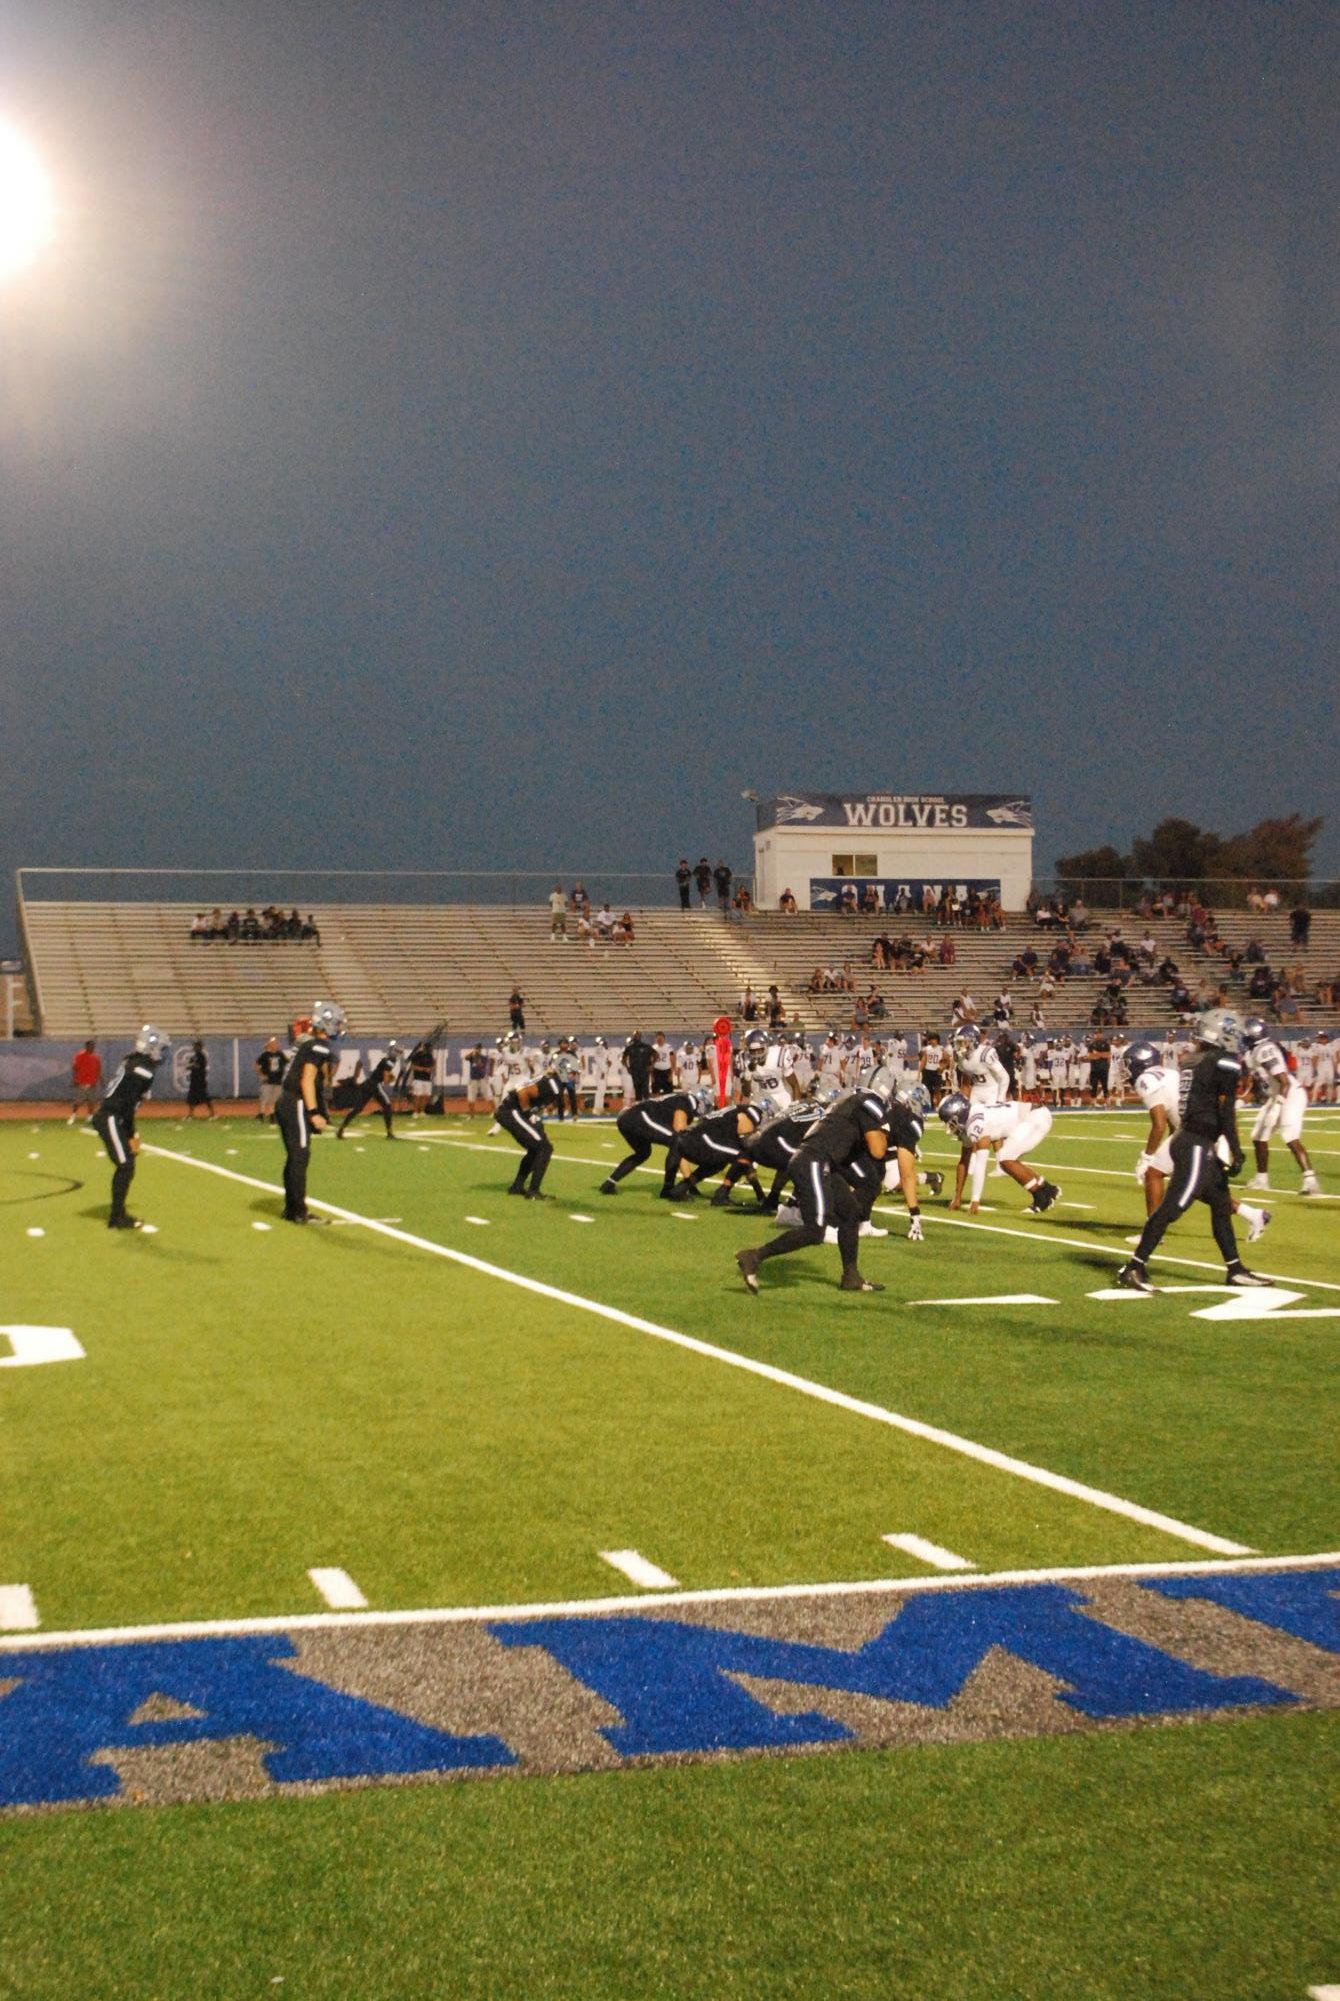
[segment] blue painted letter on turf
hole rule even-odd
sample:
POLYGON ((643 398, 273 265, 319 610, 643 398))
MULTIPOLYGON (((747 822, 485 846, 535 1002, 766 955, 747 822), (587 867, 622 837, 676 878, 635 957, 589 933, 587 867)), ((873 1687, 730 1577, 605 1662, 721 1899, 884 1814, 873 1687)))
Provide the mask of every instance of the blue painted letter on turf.
POLYGON ((994 1647, 1030 1663, 1062 1683, 1057 1699, 1090 1718, 1121 1718, 1293 1702, 1291 1693, 1252 1676, 1223 1677, 1197 1669, 1082 1614, 1082 1598, 1058 1585, 957 1591, 913 1597, 875 1639, 852 1651, 789 1642, 652 1618, 560 1618, 493 1625, 491 1631, 508 1646, 544 1646, 567 1670, 619 1710, 626 1721, 603 1732, 613 1747, 628 1755, 769 1747, 841 1740, 852 1733, 820 1714, 779 1716, 737 1684, 740 1675, 936 1708, 948 1706, 994 1647))
POLYGON ((114 1797, 120 1782, 108 1766, 88 1763, 92 1753, 248 1735, 274 1746, 263 1759, 272 1779, 282 1782, 406 1774, 515 1763, 504 1743, 488 1735, 458 1737, 426 1727, 391 1710, 344 1694, 278 1665, 297 1651, 287 1638, 241 1636, 203 1641, 145 1643, 0 1654, 0 1680, 20 1684, 0 1699, 0 1806, 114 1797), (131 1724, 129 1718, 154 1695, 201 1712, 197 1717, 131 1724))
POLYGON ((1175 1599, 1206 1599, 1246 1617, 1289 1634, 1331 1652, 1340 1652, 1340 1572, 1333 1568, 1279 1573, 1195 1576, 1146 1580, 1143 1587, 1175 1599))

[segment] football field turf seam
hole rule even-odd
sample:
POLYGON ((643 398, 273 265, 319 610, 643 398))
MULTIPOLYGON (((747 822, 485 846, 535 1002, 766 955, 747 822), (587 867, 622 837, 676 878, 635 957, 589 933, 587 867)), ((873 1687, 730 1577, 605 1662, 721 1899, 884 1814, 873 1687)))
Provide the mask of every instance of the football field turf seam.
MULTIPOLYGON (((574 1294, 328 1202, 310 1198, 313 1206, 336 1218, 582 1312, 586 1312, 938 1446, 985 1465, 1227 1557, 1253 1554, 1250 1547, 927 1423, 855 1397, 744 1354, 665 1327, 584 1296, 574 1294)), ((153 1145, 142 1150, 279 1197, 281 1188, 237 1171, 153 1145)))
POLYGON ((774 1585, 669 1590, 595 1598, 510 1604, 313 1612, 3 1634, 4 1653, 36 1652, 78 1646, 359 1628, 394 1628, 637 1613, 698 1606, 782 1603, 789 1601, 915 1595, 957 1590, 1150 1578, 1207 1577, 1306 1570, 1340 1564, 1340 1551, 1296 1555, 1067 1566, 774 1585))

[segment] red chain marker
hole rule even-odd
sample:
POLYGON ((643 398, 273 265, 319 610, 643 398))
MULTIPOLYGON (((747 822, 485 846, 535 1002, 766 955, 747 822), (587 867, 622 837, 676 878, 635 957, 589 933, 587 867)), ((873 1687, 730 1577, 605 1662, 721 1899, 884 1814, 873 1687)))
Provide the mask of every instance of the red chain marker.
POLYGON ((715 1044, 718 1102, 720 1106, 725 1106, 732 1098, 733 1025, 729 1016, 721 1015, 712 1024, 715 1044))

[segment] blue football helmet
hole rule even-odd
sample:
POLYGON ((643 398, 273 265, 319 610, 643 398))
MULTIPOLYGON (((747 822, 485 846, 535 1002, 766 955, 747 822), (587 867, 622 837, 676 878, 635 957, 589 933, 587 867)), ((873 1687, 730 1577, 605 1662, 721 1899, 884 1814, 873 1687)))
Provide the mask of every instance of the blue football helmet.
POLYGON ((1125 1057, 1126 1072, 1131 1081, 1135 1082, 1147 1069, 1162 1064, 1162 1052, 1149 1041, 1138 1041, 1127 1050, 1125 1057))
POLYGON ((968 1098, 961 1092, 954 1092, 944 1096, 937 1109, 937 1115, 946 1126, 959 1137, 963 1137, 971 1107, 968 1098))
POLYGON ((1243 1021, 1241 1034, 1243 1048, 1249 1050, 1269 1037, 1269 1029, 1263 1018, 1252 1016, 1243 1021))

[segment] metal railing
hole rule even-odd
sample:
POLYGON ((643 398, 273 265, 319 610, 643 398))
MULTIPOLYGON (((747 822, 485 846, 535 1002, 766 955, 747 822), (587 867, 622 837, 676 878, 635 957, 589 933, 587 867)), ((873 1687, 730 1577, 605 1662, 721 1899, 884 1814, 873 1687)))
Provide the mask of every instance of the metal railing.
POLYGON ((1311 877, 1306 879, 1201 877, 1159 880, 1133 877, 1087 878, 1058 876, 1034 880, 1033 899, 1061 897, 1068 905, 1080 897, 1090 909, 1138 913, 1145 899, 1170 896, 1175 910, 1189 897, 1216 911, 1241 910, 1257 914, 1251 897, 1274 894, 1276 911, 1286 913, 1300 903, 1314 910, 1340 908, 1340 878, 1311 877))

